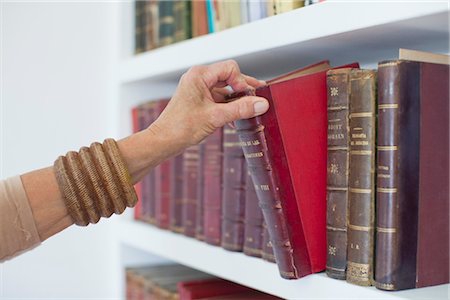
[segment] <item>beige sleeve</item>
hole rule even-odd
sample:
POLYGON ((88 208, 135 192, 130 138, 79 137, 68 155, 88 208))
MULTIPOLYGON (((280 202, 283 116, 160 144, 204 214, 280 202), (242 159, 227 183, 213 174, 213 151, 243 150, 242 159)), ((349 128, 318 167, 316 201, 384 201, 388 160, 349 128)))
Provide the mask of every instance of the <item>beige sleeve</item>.
POLYGON ((21 180, 19 175, 5 180, 0 180, 0 262, 4 261, 18 255, 23 252, 40 244, 40 239, 29 202, 21 180))

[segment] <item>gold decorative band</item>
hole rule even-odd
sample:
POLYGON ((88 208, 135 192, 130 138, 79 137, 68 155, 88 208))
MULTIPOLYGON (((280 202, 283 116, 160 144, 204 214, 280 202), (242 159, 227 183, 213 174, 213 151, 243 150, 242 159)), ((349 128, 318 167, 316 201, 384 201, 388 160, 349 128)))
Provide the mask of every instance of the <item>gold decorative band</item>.
POLYGON ((372 112, 360 112, 358 113, 352 113, 350 114, 350 118, 356 118, 367 117, 371 117, 375 114, 372 112))
POLYGON ((379 187, 378 189, 377 187, 377 192, 384 193, 397 193, 397 188, 383 188, 379 187))
POLYGON ((378 107, 378 109, 396 109, 398 108, 398 104, 379 104, 378 107))
POLYGON ((398 150, 398 147, 394 145, 392 146, 377 146, 377 150, 382 151, 394 151, 398 150))
POLYGON ((329 123, 333 123, 341 121, 341 119, 329 119, 328 121, 329 123))
POLYGON ((373 152, 370 150, 353 150, 349 152, 351 153, 349 154, 354 155, 372 155, 373 152))
POLYGON ((326 269, 338 271, 345 271, 346 269, 345 268, 341 269, 342 268, 336 268, 328 266, 326 266, 326 269))
POLYGON ((376 228, 377 232, 384 233, 396 233, 397 231, 397 229, 395 228, 388 228, 382 227, 378 227, 376 228))
POLYGON ((345 232, 348 230, 345 228, 341 228, 330 226, 326 225, 328 226, 326 226, 327 230, 336 231, 345 232))
POLYGON ((332 191, 348 191, 348 188, 344 187, 335 187, 327 186, 327 190, 332 191))
POLYGON ((350 149, 348 147, 336 146, 332 146, 327 148, 328 151, 337 150, 346 150, 350 149))
POLYGON ((359 231, 363 231, 368 232, 374 228, 372 227, 364 226, 360 226, 356 225, 348 224, 348 228, 354 230, 359 231))
POLYGON ((326 109, 330 111, 340 110, 349 109, 345 106, 331 106, 326 109))
POLYGON ((350 188, 350 192, 353 193, 364 194, 368 194, 372 193, 372 189, 368 189, 354 188, 350 188))

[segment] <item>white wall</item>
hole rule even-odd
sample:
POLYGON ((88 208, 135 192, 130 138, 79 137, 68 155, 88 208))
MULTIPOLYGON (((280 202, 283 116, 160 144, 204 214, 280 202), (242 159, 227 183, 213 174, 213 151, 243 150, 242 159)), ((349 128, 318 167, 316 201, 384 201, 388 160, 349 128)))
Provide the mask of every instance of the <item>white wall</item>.
MULTIPOLYGON (((113 84, 113 62, 116 46, 116 4, 76 2, 66 3, 38 2, 18 3, 1 1, 2 48, 1 59, 2 85, 1 126, 1 144, 0 179, 37 168, 51 165, 58 155, 115 135, 115 104, 113 84)), ((74 226, 50 239, 35 249, 17 258, 0 265, 0 299, 28 298, 57 299, 118 298, 116 270, 110 220, 103 220, 99 224, 85 228, 74 226)))

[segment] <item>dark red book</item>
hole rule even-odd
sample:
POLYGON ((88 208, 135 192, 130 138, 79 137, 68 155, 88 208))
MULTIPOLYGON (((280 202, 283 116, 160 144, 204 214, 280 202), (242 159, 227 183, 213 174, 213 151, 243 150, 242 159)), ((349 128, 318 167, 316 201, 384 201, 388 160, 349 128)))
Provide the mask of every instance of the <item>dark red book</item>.
MULTIPOLYGON (((155 189, 154 193, 155 197, 155 217, 156 225, 161 228, 165 229, 169 229, 170 203, 170 174, 172 167, 173 159, 168 159, 160 164, 154 168, 155 189)), ((168 104, 169 100, 160 100, 155 103, 153 114, 154 112, 154 120, 156 120, 168 104)))
POLYGON ((247 173, 244 155, 236 130, 227 125, 224 127, 223 148, 223 181, 222 204, 222 227, 221 246, 225 249, 232 251, 242 251, 244 239, 244 225, 245 203, 245 182, 247 173))
POLYGON ((180 300, 188 300, 201 299, 209 297, 223 296, 227 295, 236 294, 252 291, 252 289, 238 284, 233 282, 218 278, 213 278, 209 279, 199 280, 179 282, 178 285, 178 291, 180 300))
POLYGON ((273 250, 272 242, 271 244, 270 239, 269 232, 267 226, 267 225, 263 219, 262 230, 263 230, 262 235, 262 259, 266 260, 266 261, 274 263, 276 262, 273 250))
POLYGON ((183 231, 182 211, 183 203, 183 178, 184 180, 183 171, 183 153, 171 159, 172 161, 170 175, 170 215, 169 219, 170 223, 170 229, 175 232, 180 233, 183 231))
POLYGON ((191 237, 195 237, 196 233, 196 218, 198 197, 199 195, 198 190, 199 166, 199 145, 193 145, 186 149, 183 154, 183 193, 182 216, 182 230, 184 234, 191 237))
MULTIPOLYGON (((141 214, 142 196, 142 186, 141 182, 139 182, 134 185, 136 193, 138 198, 138 202, 134 208, 134 217, 136 220, 141 218, 141 214)), ((139 118, 140 110, 137 106, 132 108, 132 127, 133 133, 139 132, 141 129, 139 125, 139 118)))
POLYGON ((197 190, 198 196, 197 194, 196 215, 196 224, 195 235, 196 239, 203 241, 204 239, 204 177, 205 155, 205 141, 202 141, 199 145, 199 152, 198 171, 197 186, 197 190))
POLYGON ((375 279, 377 288, 387 290, 397 290, 441 284, 449 282, 449 103, 449 65, 398 60, 379 63, 378 70, 378 97, 377 180, 377 214, 375 279))
POLYGON ((257 257, 262 257, 263 230, 263 216, 262 211, 259 205, 254 183, 251 178, 250 172, 247 172, 246 187, 245 199, 244 238, 244 245, 243 252, 247 255, 257 257))
POLYGON ((208 137, 206 138, 204 146, 205 147, 204 158, 204 183, 203 187, 204 207, 204 234, 206 242, 213 245, 220 245, 221 239, 221 216, 222 194, 222 168, 223 146, 223 128, 220 128, 208 137))
MULTIPOLYGON (((270 81, 268 85, 257 89, 255 93, 267 99, 270 105, 268 112, 259 117, 235 122, 253 181, 258 187, 256 191, 269 232, 272 245, 281 276, 288 279, 293 279, 324 270, 326 263, 326 176, 327 154, 327 104, 326 71, 330 69, 328 62, 325 61, 282 76, 270 81)), ((344 67, 357 67, 357 64, 344 67)))

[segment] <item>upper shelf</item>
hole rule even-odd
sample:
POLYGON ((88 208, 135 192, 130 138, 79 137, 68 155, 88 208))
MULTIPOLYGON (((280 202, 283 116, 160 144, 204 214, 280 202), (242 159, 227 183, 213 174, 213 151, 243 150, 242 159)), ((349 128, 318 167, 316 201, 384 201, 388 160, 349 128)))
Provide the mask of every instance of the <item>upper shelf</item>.
POLYGON ((119 83, 127 83, 145 80, 177 80, 180 75, 193 65, 204 64, 227 59, 234 59, 238 61, 243 72, 262 78, 269 77, 289 70, 294 66, 301 66, 318 60, 329 59, 336 65, 356 61, 366 64, 372 64, 380 60, 395 58, 398 54, 398 48, 407 48, 448 53, 449 44, 449 10, 447 1, 433 2, 351 2, 326 1, 321 3, 226 30, 188 40, 125 59, 119 63, 119 83))
POLYGON ((116 224, 115 231, 118 237, 118 242, 194 268, 256 289, 288 299, 430 299, 447 299, 449 285, 443 285, 432 287, 395 292, 385 292, 372 287, 362 287, 350 284, 344 281, 328 278, 324 273, 307 276, 298 280, 287 280, 281 278, 276 265, 257 258, 250 257, 240 253, 227 251, 219 247, 212 246, 202 242, 139 222, 125 220, 121 217, 116 224))

